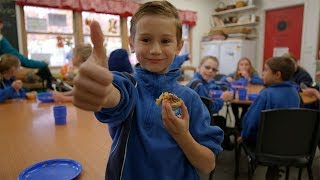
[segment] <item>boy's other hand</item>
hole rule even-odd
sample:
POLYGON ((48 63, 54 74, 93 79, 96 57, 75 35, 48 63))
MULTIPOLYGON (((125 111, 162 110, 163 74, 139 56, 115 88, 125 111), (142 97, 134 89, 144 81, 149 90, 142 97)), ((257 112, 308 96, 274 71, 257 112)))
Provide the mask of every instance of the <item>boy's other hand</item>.
POLYGON ((167 102, 165 101, 163 102, 162 103, 162 117, 163 123, 165 127, 171 136, 176 139, 177 138, 181 137, 189 132, 189 115, 187 109, 183 101, 181 108, 182 112, 181 118, 177 117, 172 109, 171 105, 167 102))
POLYGON ((104 37, 101 29, 99 23, 94 21, 90 24, 91 40, 94 45, 93 50, 90 56, 87 61, 80 65, 78 74, 74 80, 74 92, 73 90, 74 98, 74 105, 82 109, 92 111, 98 111, 108 103, 112 97, 114 89, 112 84, 113 78, 112 73, 108 70, 107 65, 107 59, 105 49, 103 45, 104 37))

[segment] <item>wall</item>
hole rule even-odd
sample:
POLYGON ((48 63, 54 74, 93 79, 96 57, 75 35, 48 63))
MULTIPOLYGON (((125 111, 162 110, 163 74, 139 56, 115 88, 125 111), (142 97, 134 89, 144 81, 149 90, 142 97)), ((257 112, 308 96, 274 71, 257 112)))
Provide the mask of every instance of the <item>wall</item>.
POLYGON ((258 41, 258 67, 257 67, 260 73, 263 66, 263 54, 264 44, 265 12, 268 10, 293 6, 298 5, 304 5, 304 9, 303 30, 302 39, 301 56, 300 65, 303 67, 314 77, 316 66, 315 66, 317 55, 317 49, 319 36, 320 16, 320 0, 292 0, 288 1, 274 0, 262 0, 257 13, 260 17, 261 20, 258 27, 259 36, 258 41))
MULTIPOLYGON (((293 6, 300 5, 304 4, 304 12, 302 41, 301 54, 301 58, 300 62, 303 67, 314 77, 316 66, 315 66, 317 55, 317 50, 319 37, 320 27, 320 0, 292 0, 288 1, 282 0, 252 0, 258 7, 256 15, 260 16, 260 22, 256 27, 258 32, 257 45, 257 58, 255 63, 255 67, 261 74, 263 66, 264 35, 265 13, 268 10, 293 6)), ((196 25, 193 30, 193 56, 192 54, 193 61, 192 65, 198 65, 199 61, 200 53, 200 43, 202 35, 210 29, 210 18, 212 13, 217 6, 220 1, 212 0, 201 0, 201 3, 197 0, 168 0, 173 4, 179 9, 186 9, 196 11, 198 14, 198 20, 196 25)), ((222 0, 227 4, 231 3, 233 0, 222 0)), ((147 0, 143 1, 146 2, 147 0)))

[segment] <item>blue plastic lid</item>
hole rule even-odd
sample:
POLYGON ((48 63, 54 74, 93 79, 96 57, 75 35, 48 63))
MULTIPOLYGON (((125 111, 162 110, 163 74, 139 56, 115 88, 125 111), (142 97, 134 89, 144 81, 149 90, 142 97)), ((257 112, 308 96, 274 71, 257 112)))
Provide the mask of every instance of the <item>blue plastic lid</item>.
POLYGON ((18 180, 44 180, 42 179, 51 180, 70 180, 75 178, 81 173, 82 169, 82 167, 80 163, 74 160, 68 159, 51 159, 53 160, 48 160, 41 162, 35 164, 30 166, 24 170, 19 174, 18 180))

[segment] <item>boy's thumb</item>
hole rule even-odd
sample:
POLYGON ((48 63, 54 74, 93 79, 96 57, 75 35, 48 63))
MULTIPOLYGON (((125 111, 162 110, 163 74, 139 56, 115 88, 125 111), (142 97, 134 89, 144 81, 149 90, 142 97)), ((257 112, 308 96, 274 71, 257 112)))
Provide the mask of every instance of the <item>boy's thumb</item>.
POLYGON ((106 67, 107 63, 106 51, 104 45, 104 36, 99 24, 97 21, 92 21, 90 25, 90 30, 91 40, 93 44, 94 45, 92 54, 93 56, 94 57, 90 59, 94 59, 96 63, 101 65, 104 67, 106 67))

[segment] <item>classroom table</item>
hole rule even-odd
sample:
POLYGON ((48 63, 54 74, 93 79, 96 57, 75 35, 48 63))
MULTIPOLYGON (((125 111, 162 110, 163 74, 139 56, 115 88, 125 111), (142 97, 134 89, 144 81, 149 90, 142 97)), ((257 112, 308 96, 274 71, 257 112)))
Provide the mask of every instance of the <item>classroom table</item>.
POLYGON ((77 108, 71 104, 67 102, 67 125, 55 126, 52 108, 59 103, 40 103, 35 100, 9 100, 0 104, 0 140, 1 144, 0 151, 1 156, 0 161, 0 179, 10 180, 17 179, 18 175, 26 168, 38 162, 51 159, 62 158, 72 159, 78 161, 82 166, 82 172, 77 178, 81 180, 94 180, 104 179, 106 165, 108 156, 112 142, 108 130, 107 125, 96 120, 92 112, 85 111, 77 108))
MULTIPOLYGON (((299 93, 304 105, 311 104, 317 101, 316 97, 312 97, 308 96, 302 92, 299 93)), ((246 87, 247 89, 247 94, 250 93, 258 93, 265 87, 262 85, 256 85, 250 84, 246 87)), ((235 99, 231 100, 231 103, 238 104, 245 104, 249 105, 253 103, 253 101, 247 99, 245 100, 239 100, 238 98, 238 94, 236 94, 235 99)), ((288 98, 290 98, 289 96, 288 98)))

